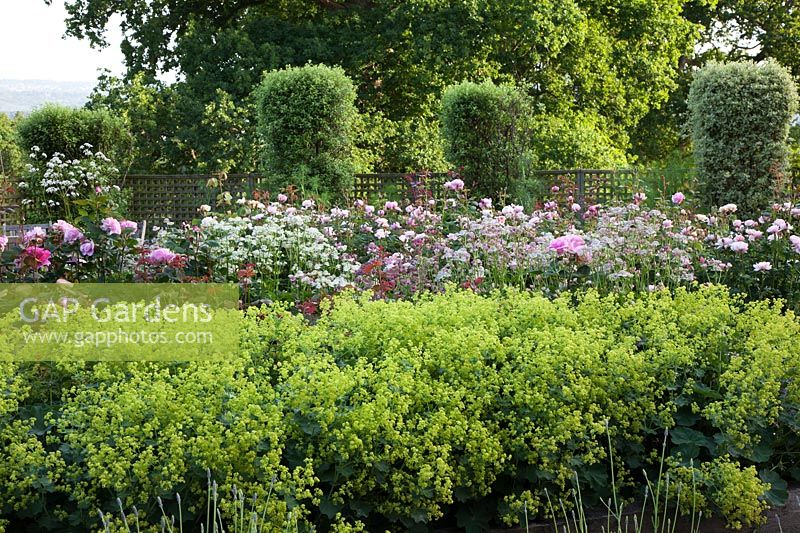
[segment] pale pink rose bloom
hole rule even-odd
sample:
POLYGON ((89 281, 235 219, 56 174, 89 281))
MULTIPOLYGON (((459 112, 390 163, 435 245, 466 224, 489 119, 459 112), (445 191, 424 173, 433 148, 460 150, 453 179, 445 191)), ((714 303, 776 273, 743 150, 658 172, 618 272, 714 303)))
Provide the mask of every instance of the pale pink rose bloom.
POLYGON ((747 253, 749 246, 747 242, 741 241, 735 241, 730 243, 729 247, 731 251, 738 253, 747 253))
POLYGON ((95 250, 95 246, 93 241, 87 240, 80 245, 80 252, 83 256, 88 257, 93 256, 95 250))
POLYGON ((131 230, 131 234, 136 232, 138 228, 138 224, 136 222, 125 220, 124 220, 120 222, 121 228, 124 230, 131 230))
POLYGON ((32 241, 39 240, 44 240, 46 237, 46 231, 42 228, 37 226, 25 233, 22 240, 23 246, 28 246, 32 241))
POLYGON ((585 242, 581 236, 572 234, 562 236, 555 239, 549 244, 549 249, 554 250, 559 255, 567 254, 568 253, 577 255, 581 253, 585 246, 585 242))
POLYGON ((796 253, 800 253, 800 236, 793 235, 789 237, 789 241, 791 242, 793 248, 796 253))
POLYGON ((752 269, 756 272, 768 271, 772 270, 772 266, 770 262, 769 262, 763 261, 765 262, 759 262, 754 264, 752 269))
POLYGON ((119 221, 113 217, 109 217, 104 219, 101 223, 101 229, 110 235, 120 235, 122 228, 119 221))
POLYGON ((64 242, 68 244, 74 243, 74 242, 82 240, 84 236, 82 232, 75 227, 71 227, 64 232, 64 242))
POLYGON ((677 192, 672 195, 671 199, 674 204, 679 205, 683 203, 685 199, 685 195, 681 192, 677 192))
POLYGON ((454 191, 458 191, 463 190, 465 185, 462 179, 456 178, 452 180, 444 183, 444 188, 454 191))
POLYGON ((175 253, 165 248, 156 248, 149 253, 149 258, 153 263, 158 264, 165 264, 169 263, 176 257, 175 253))

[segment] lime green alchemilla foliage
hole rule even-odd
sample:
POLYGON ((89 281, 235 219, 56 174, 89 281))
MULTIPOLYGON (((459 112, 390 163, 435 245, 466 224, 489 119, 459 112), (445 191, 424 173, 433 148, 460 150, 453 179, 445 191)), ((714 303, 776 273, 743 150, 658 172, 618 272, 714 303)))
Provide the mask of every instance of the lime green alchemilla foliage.
POLYGON ((35 364, 5 367, 0 409, 0 469, 3 518, 13 527, 32 519, 43 525, 70 524, 81 530, 97 526, 97 508, 114 513, 118 495, 126 509, 137 504, 142 521, 157 523, 161 512, 151 503, 160 496, 168 512, 175 514, 175 493, 181 493, 186 524, 204 522, 207 468, 218 482, 221 495, 235 486, 263 502, 273 488, 266 517, 282 530, 288 511, 322 532, 358 523, 370 531, 433 527, 434 519, 464 529, 481 529, 518 522, 525 508, 529 517, 546 517, 546 494, 567 499, 576 472, 587 504, 611 496, 607 430, 614 454, 616 483, 628 496, 639 495, 645 468, 654 480, 665 428, 671 428, 666 448, 674 479, 684 480, 684 499, 693 478, 702 491, 697 504, 734 524, 757 523, 766 504, 779 504, 786 478, 797 473, 800 354, 796 341, 800 326, 795 316, 769 304, 744 305, 719 286, 651 294, 638 299, 566 294, 554 300, 515 290, 486 296, 455 290, 410 301, 387 302, 345 294, 326 304, 314 322, 278 306, 247 311, 241 351, 224 362, 190 364, 35 364))
POLYGON ((352 140, 357 111, 354 104, 356 93, 352 82, 340 68, 332 68, 322 65, 308 65, 303 67, 286 69, 267 73, 257 91, 258 130, 263 142, 263 165, 265 174, 270 178, 270 189, 274 192, 293 184, 309 194, 327 194, 341 198, 351 191, 353 181, 352 140))
POLYGON ((523 172, 524 155, 528 147, 530 136, 530 120, 533 110, 531 99, 521 91, 511 86, 498 86, 488 81, 481 84, 466 82, 449 87, 442 96, 442 131, 445 141, 445 155, 467 182, 468 187, 479 196, 491 197, 506 193, 518 183, 523 172))
POLYGON ((760 65, 747 62, 725 64, 711 63, 696 73, 689 95, 688 102, 694 150, 701 192, 707 205, 716 206, 733 203, 739 207, 739 211, 749 215, 757 214, 770 207, 772 198, 784 192, 786 181, 789 124, 797 107, 797 90, 789 72, 774 61, 760 65))

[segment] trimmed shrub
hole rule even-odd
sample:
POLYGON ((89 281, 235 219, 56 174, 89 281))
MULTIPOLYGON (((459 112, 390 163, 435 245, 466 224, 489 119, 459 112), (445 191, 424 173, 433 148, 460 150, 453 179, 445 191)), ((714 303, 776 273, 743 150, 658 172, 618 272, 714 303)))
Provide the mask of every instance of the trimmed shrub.
POLYGON ((529 139, 532 104, 530 98, 520 90, 511 86, 498 86, 489 81, 480 84, 466 82, 446 88, 442 98, 442 130, 445 142, 445 156, 458 170, 467 184, 476 194, 495 198, 511 190, 522 174, 529 139))
POLYGON ((276 191, 292 184, 311 194, 331 194, 337 197, 345 196, 352 188, 354 169, 351 158, 353 130, 357 119, 357 111, 354 103, 356 96, 354 85, 341 68, 334 68, 323 65, 309 65, 302 67, 292 67, 267 73, 256 93, 259 133, 264 143, 262 163, 266 174, 271 178, 268 186, 276 191))
POLYGON ((2 365, 6 384, 0 408, 0 506, 14 532, 35 521, 42 527, 96 528, 98 508, 118 515, 116 496, 127 509, 137 504, 143 524, 157 524, 161 513, 151 502, 160 496, 168 513, 177 515, 174 493, 181 492, 186 524, 204 522, 207 467, 218 482, 221 496, 234 486, 263 502, 271 491, 266 517, 282 525, 288 509, 325 532, 337 521, 362 521, 369 531, 423 528, 441 517, 439 524, 472 531, 519 521, 525 508, 530 516, 547 514, 546 496, 571 502, 572 478, 578 474, 584 503, 596 504, 610 496, 609 438, 615 459, 616 487, 625 487, 621 498, 641 495, 642 468, 655 480, 665 427, 672 428, 666 449, 673 480, 685 479, 683 502, 690 487, 686 469, 696 468, 704 516, 714 508, 734 524, 759 523, 764 500, 780 504, 780 475, 798 474, 796 413, 800 403, 800 322, 767 302, 744 305, 724 288, 707 286, 695 291, 657 292, 635 299, 566 294, 554 300, 526 292, 509 291, 485 297, 464 290, 425 296, 413 302, 386 302, 344 295, 327 304, 318 320, 308 320, 279 305, 249 310, 242 326, 242 351, 223 362, 186 364, 104 363, 2 365))
POLYGON ((56 153, 64 154, 66 160, 81 159, 85 156, 82 147, 86 143, 90 144, 95 152, 102 152, 118 165, 130 150, 132 138, 126 127, 125 121, 106 110, 91 110, 83 108, 74 108, 53 104, 48 104, 32 112, 19 124, 18 133, 22 147, 30 153, 34 146, 50 158, 56 153))
POLYGON ((695 157, 699 180, 700 192, 707 206, 719 206, 730 203, 736 204, 743 215, 754 215, 767 208, 776 195, 782 193, 786 185, 784 174, 787 166, 787 139, 790 121, 796 109, 797 92, 790 73, 773 60, 760 65, 749 62, 723 64, 711 63, 696 73, 690 90, 688 103, 695 157))
POLYGON ((6 115, 0 112, 0 177, 18 177, 23 169, 23 158, 18 145, 16 137, 16 120, 11 119, 6 115))

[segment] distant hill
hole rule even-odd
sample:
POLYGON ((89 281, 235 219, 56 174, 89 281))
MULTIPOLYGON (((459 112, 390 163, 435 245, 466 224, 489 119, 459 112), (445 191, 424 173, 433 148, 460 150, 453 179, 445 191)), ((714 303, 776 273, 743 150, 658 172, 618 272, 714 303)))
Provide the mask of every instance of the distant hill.
POLYGON ((96 82, 74 82, 43 80, 8 80, 0 79, 0 111, 13 116, 18 112, 27 113, 45 103, 51 102, 76 107, 84 105, 96 82))

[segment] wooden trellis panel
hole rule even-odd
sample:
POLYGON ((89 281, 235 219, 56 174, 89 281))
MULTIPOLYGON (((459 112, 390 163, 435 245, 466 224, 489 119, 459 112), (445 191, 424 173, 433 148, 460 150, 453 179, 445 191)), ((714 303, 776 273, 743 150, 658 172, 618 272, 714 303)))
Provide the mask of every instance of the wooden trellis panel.
POLYGON ((422 196, 441 197, 441 187, 447 177, 447 173, 436 173, 422 172, 408 174, 396 173, 356 174, 354 182, 353 197, 359 199, 370 199, 383 198, 397 200, 416 199, 422 196))
POLYGON ((4 224, 11 225, 18 224, 21 219, 20 212, 21 207, 20 204, 21 200, 19 196, 14 182, 11 179, 0 177, 0 224, 4 224))
POLYGON ((636 170, 565 169, 564 169, 562 170, 541 170, 531 172, 536 176, 556 180, 560 178, 574 186, 577 202, 584 205, 595 204, 608 204, 616 202, 625 202, 631 200, 633 195, 638 189, 639 183, 636 170))

